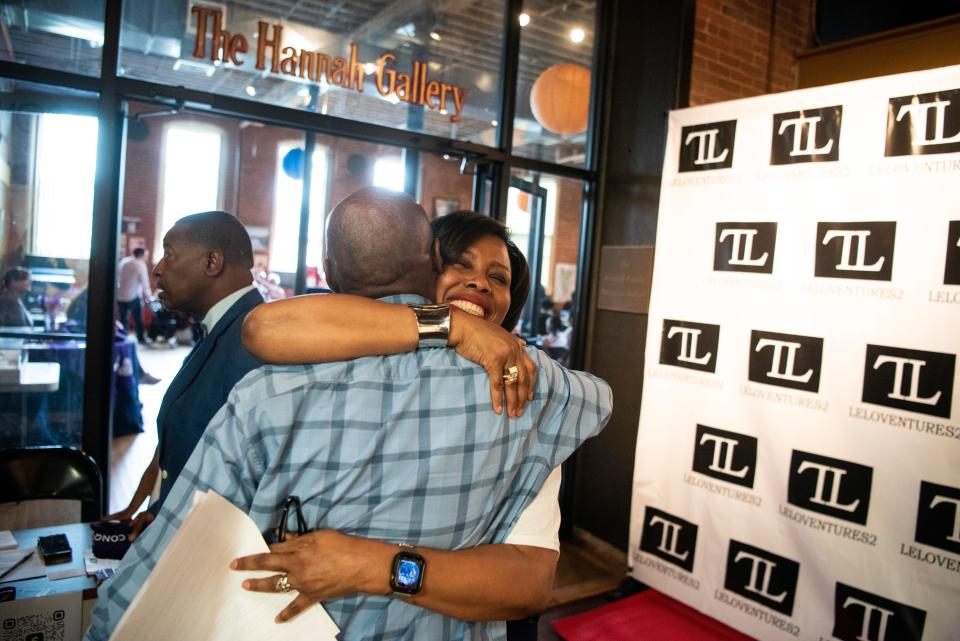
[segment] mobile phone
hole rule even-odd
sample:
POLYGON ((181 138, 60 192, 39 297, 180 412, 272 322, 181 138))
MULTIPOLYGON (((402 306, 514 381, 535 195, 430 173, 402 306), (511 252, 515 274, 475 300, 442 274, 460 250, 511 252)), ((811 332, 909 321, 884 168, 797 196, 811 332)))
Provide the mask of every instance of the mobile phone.
POLYGON ((47 536, 38 537, 38 545, 45 564, 54 564, 71 561, 72 556, 72 550, 66 535, 61 533, 47 536))

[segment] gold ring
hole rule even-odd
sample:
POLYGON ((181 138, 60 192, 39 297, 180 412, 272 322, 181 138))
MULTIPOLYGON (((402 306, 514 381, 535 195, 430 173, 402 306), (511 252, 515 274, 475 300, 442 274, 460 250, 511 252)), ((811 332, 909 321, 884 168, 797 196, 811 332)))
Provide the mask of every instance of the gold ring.
POLYGON ((508 384, 516 383, 519 379, 519 370, 517 366, 511 366, 506 368, 505 372, 502 377, 504 382, 508 384))

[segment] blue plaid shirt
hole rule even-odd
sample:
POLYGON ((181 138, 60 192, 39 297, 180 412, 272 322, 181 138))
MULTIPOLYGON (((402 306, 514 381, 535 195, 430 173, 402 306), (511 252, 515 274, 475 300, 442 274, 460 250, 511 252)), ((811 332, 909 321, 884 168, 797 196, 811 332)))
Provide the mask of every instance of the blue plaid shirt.
MULTIPOLYGON (((491 411, 487 373, 449 349, 430 349, 406 354, 308 366, 266 366, 252 372, 239 382, 206 430, 154 522, 129 550, 115 576, 102 585, 86 639, 106 641, 188 512, 194 491, 211 489, 249 513, 262 532, 276 526, 282 502, 289 495, 299 495, 309 529, 332 528, 350 535, 444 549, 456 549, 503 541, 551 471, 606 424, 612 408, 611 390, 605 382, 588 374, 566 370, 537 350, 529 350, 538 367, 536 395, 521 418, 508 419, 491 411)), ((340 628, 342 640, 505 639, 504 622, 464 622, 388 597, 357 594, 322 604, 340 628)), ((403 296, 384 299, 393 302, 426 302, 420 297, 403 296)))

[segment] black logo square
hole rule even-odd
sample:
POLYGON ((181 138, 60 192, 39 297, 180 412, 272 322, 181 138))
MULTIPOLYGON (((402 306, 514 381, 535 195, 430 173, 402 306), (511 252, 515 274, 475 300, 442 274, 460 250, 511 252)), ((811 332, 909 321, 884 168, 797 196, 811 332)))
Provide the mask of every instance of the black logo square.
POLYGON ((960 555, 960 488, 945 486, 923 481, 921 481, 915 541, 960 555))
POLYGON ((772 273, 773 269, 777 227, 777 223, 767 222, 728 222, 716 224, 714 271, 727 271, 761 273, 772 273))
POLYGON ((727 121, 682 127, 681 132, 679 165, 678 172, 702 171, 732 167, 733 163, 735 137, 737 120, 727 121))
POLYGON ((17 626, 17 620, 14 618, 8 618, 3 620, 3 630, 14 630, 17 626))
POLYGON ((818 393, 823 347, 823 338, 753 330, 751 333, 748 378, 754 382, 818 393))
POLYGON ((938 92, 891 98, 888 103, 885 156, 923 155, 960 152, 960 89, 951 89, 938 92))
POLYGON ((863 525, 867 524, 872 481, 872 468, 860 464, 801 451, 794 450, 791 457, 788 491, 788 502, 801 508, 863 525))
POLYGON ((694 446, 693 470, 701 474, 749 488, 753 488, 757 456, 757 438, 697 424, 696 439, 694 446))
POLYGON ((771 157, 771 165, 781 165, 798 163, 835 161, 839 160, 839 153, 842 112, 842 105, 782 113, 773 115, 773 123, 771 157))
POLYGON ((719 339, 720 326, 692 322, 664 319, 660 356, 660 363, 702 371, 715 372, 719 339))
POLYGON ((956 355, 951 354, 867 344, 864 368, 864 383, 862 397, 863 402, 950 419, 956 355))
POLYGON ((817 245, 815 251, 815 276, 822 277, 890 281, 892 276, 896 227, 896 222, 880 221, 876 222, 818 222, 817 233, 817 245))
POLYGON ((647 505, 645 511, 642 534, 640 544, 640 550, 658 557, 663 560, 680 567, 687 571, 693 570, 697 538, 698 526, 688 521, 647 505))
POLYGON ((788 616, 792 614, 800 567, 799 563, 765 550, 731 539, 727 558, 724 585, 726 589, 788 616))
POLYGON ((833 636, 842 641, 921 641, 927 612, 838 582, 836 586, 835 596, 833 636))
POLYGON ((944 284, 951 285, 960 285, 960 221, 950 221, 948 232, 948 241, 946 255, 944 279, 944 284))

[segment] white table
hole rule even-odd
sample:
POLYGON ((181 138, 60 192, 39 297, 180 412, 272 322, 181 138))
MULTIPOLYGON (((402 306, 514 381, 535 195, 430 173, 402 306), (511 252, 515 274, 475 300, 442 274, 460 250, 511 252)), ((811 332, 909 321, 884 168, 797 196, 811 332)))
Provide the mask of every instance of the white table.
POLYGON ((32 392, 55 392, 59 390, 60 372, 60 364, 51 362, 26 362, 21 364, 19 381, 14 383, 0 383, 0 393, 21 393, 21 444, 26 442, 28 424, 26 394, 32 392))

